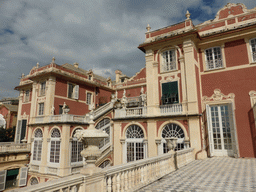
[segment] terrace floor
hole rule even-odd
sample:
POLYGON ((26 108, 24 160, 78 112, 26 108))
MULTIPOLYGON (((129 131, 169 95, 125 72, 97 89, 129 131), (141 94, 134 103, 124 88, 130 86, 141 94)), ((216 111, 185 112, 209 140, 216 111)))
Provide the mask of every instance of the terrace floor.
POLYGON ((197 160, 181 168, 176 171, 171 173, 159 180, 137 191, 144 192, 180 192, 182 191, 205 192, 209 191, 214 192, 237 192, 249 192, 256 192, 256 159, 254 158, 249 159, 225 157, 215 157, 202 160, 197 160))

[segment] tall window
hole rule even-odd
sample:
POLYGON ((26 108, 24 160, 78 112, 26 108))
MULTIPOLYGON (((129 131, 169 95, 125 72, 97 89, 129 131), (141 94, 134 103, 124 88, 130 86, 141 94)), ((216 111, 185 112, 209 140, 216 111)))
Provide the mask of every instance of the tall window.
POLYGON ((252 58, 253 62, 256 62, 256 38, 252 39, 250 41, 251 50, 252 58))
POLYGON ((46 86, 46 82, 45 81, 41 83, 40 88, 40 96, 44 96, 45 94, 46 86))
POLYGON ((142 129, 137 125, 132 125, 128 127, 126 133, 126 152, 127 162, 135 161, 137 160, 144 159, 145 157, 145 147, 143 141, 144 137, 144 133, 142 129))
POLYGON ((76 129, 73 134, 72 137, 72 144, 71 157, 71 161, 72 163, 77 162, 81 162, 83 161, 83 157, 81 155, 81 151, 83 150, 83 146, 82 142, 79 142, 76 137, 74 137, 75 134, 77 130, 82 130, 80 129, 76 129))
POLYGON ((179 150, 184 149, 184 136, 185 138, 184 132, 180 126, 176 124, 172 123, 168 124, 163 128, 162 133, 163 153, 167 153, 168 151, 167 145, 166 144, 166 140, 163 138, 174 137, 178 138, 177 143, 177 148, 176 146, 175 151, 179 150))
POLYGON ((174 70, 176 69, 176 61, 175 50, 166 50, 168 51, 164 51, 162 54, 162 72, 174 70))
POLYGON ((30 92, 31 91, 27 90, 25 92, 25 102, 28 102, 30 98, 30 92))
POLYGON ((53 163, 59 163, 60 155, 60 137, 61 137, 60 133, 58 129, 54 128, 51 134, 50 149, 50 162, 53 163))
MULTIPOLYGON (((105 131, 109 136, 110 134, 110 119, 106 118, 102 120, 96 125, 97 126, 94 128, 98 129, 102 129, 100 130, 105 131)), ((108 144, 110 141, 110 137, 108 137, 106 138, 100 142, 99 148, 101 148, 108 144)))
POLYGON ((68 98, 78 99, 79 97, 79 85, 71 84, 73 83, 68 83, 68 98))
POLYGON ((178 85, 178 82, 176 81, 172 82, 164 83, 162 85, 162 99, 161 97, 162 103, 163 105, 170 104, 179 103, 178 85))
POLYGON ((39 108, 38 115, 44 115, 44 103, 39 103, 39 108))
POLYGON ((212 47, 214 48, 210 48, 205 50, 206 60, 206 69, 208 70, 222 68, 223 66, 222 58, 221 49, 220 47, 212 47))
POLYGON ((86 101, 88 105, 92 104, 92 93, 87 92, 87 94, 86 101))
POLYGON ((36 161, 41 161, 42 147, 43 134, 41 130, 42 129, 37 129, 35 132, 34 139, 33 154, 33 160, 36 161))

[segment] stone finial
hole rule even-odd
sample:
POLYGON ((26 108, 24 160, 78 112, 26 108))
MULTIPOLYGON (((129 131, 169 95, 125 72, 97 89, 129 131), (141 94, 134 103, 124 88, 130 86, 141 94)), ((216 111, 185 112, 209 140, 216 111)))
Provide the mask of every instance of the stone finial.
POLYGON ((52 62, 50 63, 55 64, 55 56, 54 58, 53 56, 52 61, 52 62))
POLYGON ((39 62, 37 62, 36 67, 37 68, 39 68, 39 62))
POLYGON ((22 72, 21 78, 24 78, 25 76, 24 72, 23 74, 22 72))
POLYGON ((190 19, 190 15, 191 15, 187 9, 187 11, 185 15, 187 19, 190 19))
POLYGON ((147 30, 147 32, 149 32, 151 28, 149 24, 148 24, 146 28, 147 30))
POLYGON ((76 62, 73 64, 75 68, 78 68, 79 67, 79 63, 76 62))

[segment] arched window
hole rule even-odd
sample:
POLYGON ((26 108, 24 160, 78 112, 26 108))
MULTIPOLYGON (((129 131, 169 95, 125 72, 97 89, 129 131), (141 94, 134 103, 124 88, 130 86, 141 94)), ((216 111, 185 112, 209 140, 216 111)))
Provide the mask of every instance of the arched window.
POLYGON ((33 177, 30 179, 30 185, 34 185, 38 184, 38 182, 37 178, 33 177))
POLYGON ((43 134, 41 129, 36 129, 35 133, 34 134, 33 150, 33 161, 41 161, 42 148, 43 134))
POLYGON ((105 161, 98 166, 101 168, 103 168, 111 166, 110 165, 110 160, 107 160, 105 161))
POLYGON ((59 130, 56 128, 55 127, 52 131, 51 135, 50 148, 50 162, 53 163, 59 163, 60 155, 60 139, 61 135, 59 130))
POLYGON ((80 128, 78 129, 77 129, 73 132, 72 139, 72 143, 71 158, 71 163, 77 162, 81 162, 83 161, 83 157, 81 155, 81 151, 83 150, 83 146, 82 142, 79 142, 76 137, 74 137, 75 134, 77 130, 83 130, 80 128))
POLYGON ((142 129, 137 125, 131 125, 127 128, 126 133, 126 143, 125 141, 126 147, 126 162, 136 161, 137 160, 144 159, 146 155, 145 153, 146 151, 145 143, 143 143, 144 137, 144 133, 142 129))
MULTIPOLYGON (((100 130, 105 131, 109 136, 110 134, 110 119, 108 118, 106 118, 102 120, 97 124, 95 128, 98 129, 102 129, 100 130)), ((110 142, 110 137, 108 137, 106 138, 100 142, 99 148, 102 148, 110 142)))
POLYGON ((163 138, 174 137, 178 138, 177 143, 177 148, 176 146, 175 151, 179 150, 184 149, 184 137, 185 137, 183 129, 178 125, 173 123, 170 123, 165 126, 162 131, 162 137, 163 153, 167 153, 168 151, 167 145, 166 144, 166 140, 163 138))

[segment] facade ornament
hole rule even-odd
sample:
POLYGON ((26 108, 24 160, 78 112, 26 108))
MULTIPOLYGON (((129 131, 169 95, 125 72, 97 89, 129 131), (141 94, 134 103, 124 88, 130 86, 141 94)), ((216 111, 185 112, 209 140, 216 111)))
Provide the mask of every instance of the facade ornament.
POLYGON ((190 19, 190 15, 191 15, 187 9, 187 11, 185 15, 187 19, 186 20, 190 19))
POLYGON ((150 32, 151 27, 150 26, 148 23, 146 28, 147 30, 147 32, 150 32))
POLYGON ((37 68, 39 68, 39 62, 37 62, 36 67, 37 68))
POLYGON ((53 57, 52 60, 51 64, 55 64, 55 57, 53 57))
POLYGON ((123 97, 126 97, 126 90, 124 89, 123 93, 123 97))
POLYGON ((216 89, 215 88, 214 93, 211 97, 204 96, 203 99, 203 101, 211 101, 211 100, 215 101, 219 101, 227 99, 234 99, 235 95, 234 93, 229 93, 228 95, 224 95, 223 92, 222 94, 220 89, 216 89))
POLYGON ((109 135, 101 130, 100 129, 96 129, 94 125, 96 123, 93 121, 93 117, 91 114, 90 118, 89 125, 88 129, 84 130, 77 130, 75 134, 75 136, 79 141, 83 142, 84 149, 81 152, 81 156, 85 158, 86 164, 81 170, 80 172, 81 174, 90 175, 94 173, 102 171, 101 170, 101 168, 95 166, 95 164, 96 160, 100 157, 102 152, 99 148, 99 145, 101 141, 105 138, 109 137, 109 135))
POLYGON ((23 74, 22 72, 21 78, 24 78, 25 76, 24 72, 23 74))
POLYGON ((116 89, 115 96, 117 100, 118 98, 118 93, 116 89))
POLYGON ((169 151, 168 153, 174 153, 174 149, 175 149, 177 145, 177 140, 179 139, 175 137, 168 137, 170 138, 165 138, 166 142, 167 142, 167 146, 169 151))
POLYGON ((51 115, 54 115, 55 108, 53 104, 51 110, 51 115))
POLYGON ((89 110, 92 112, 93 112, 95 108, 95 104, 93 103, 92 102, 89 106, 89 110))
POLYGON ((142 85, 141 90, 141 94, 144 94, 144 89, 142 85))
POLYGON ((121 100, 122 106, 124 108, 126 108, 128 101, 126 95, 126 91, 124 88, 123 95, 123 96, 121 100))
POLYGON ((70 112, 70 107, 69 109, 68 105, 66 105, 65 101, 62 108, 63 113, 62 111, 62 114, 68 114, 69 110, 70 112))

